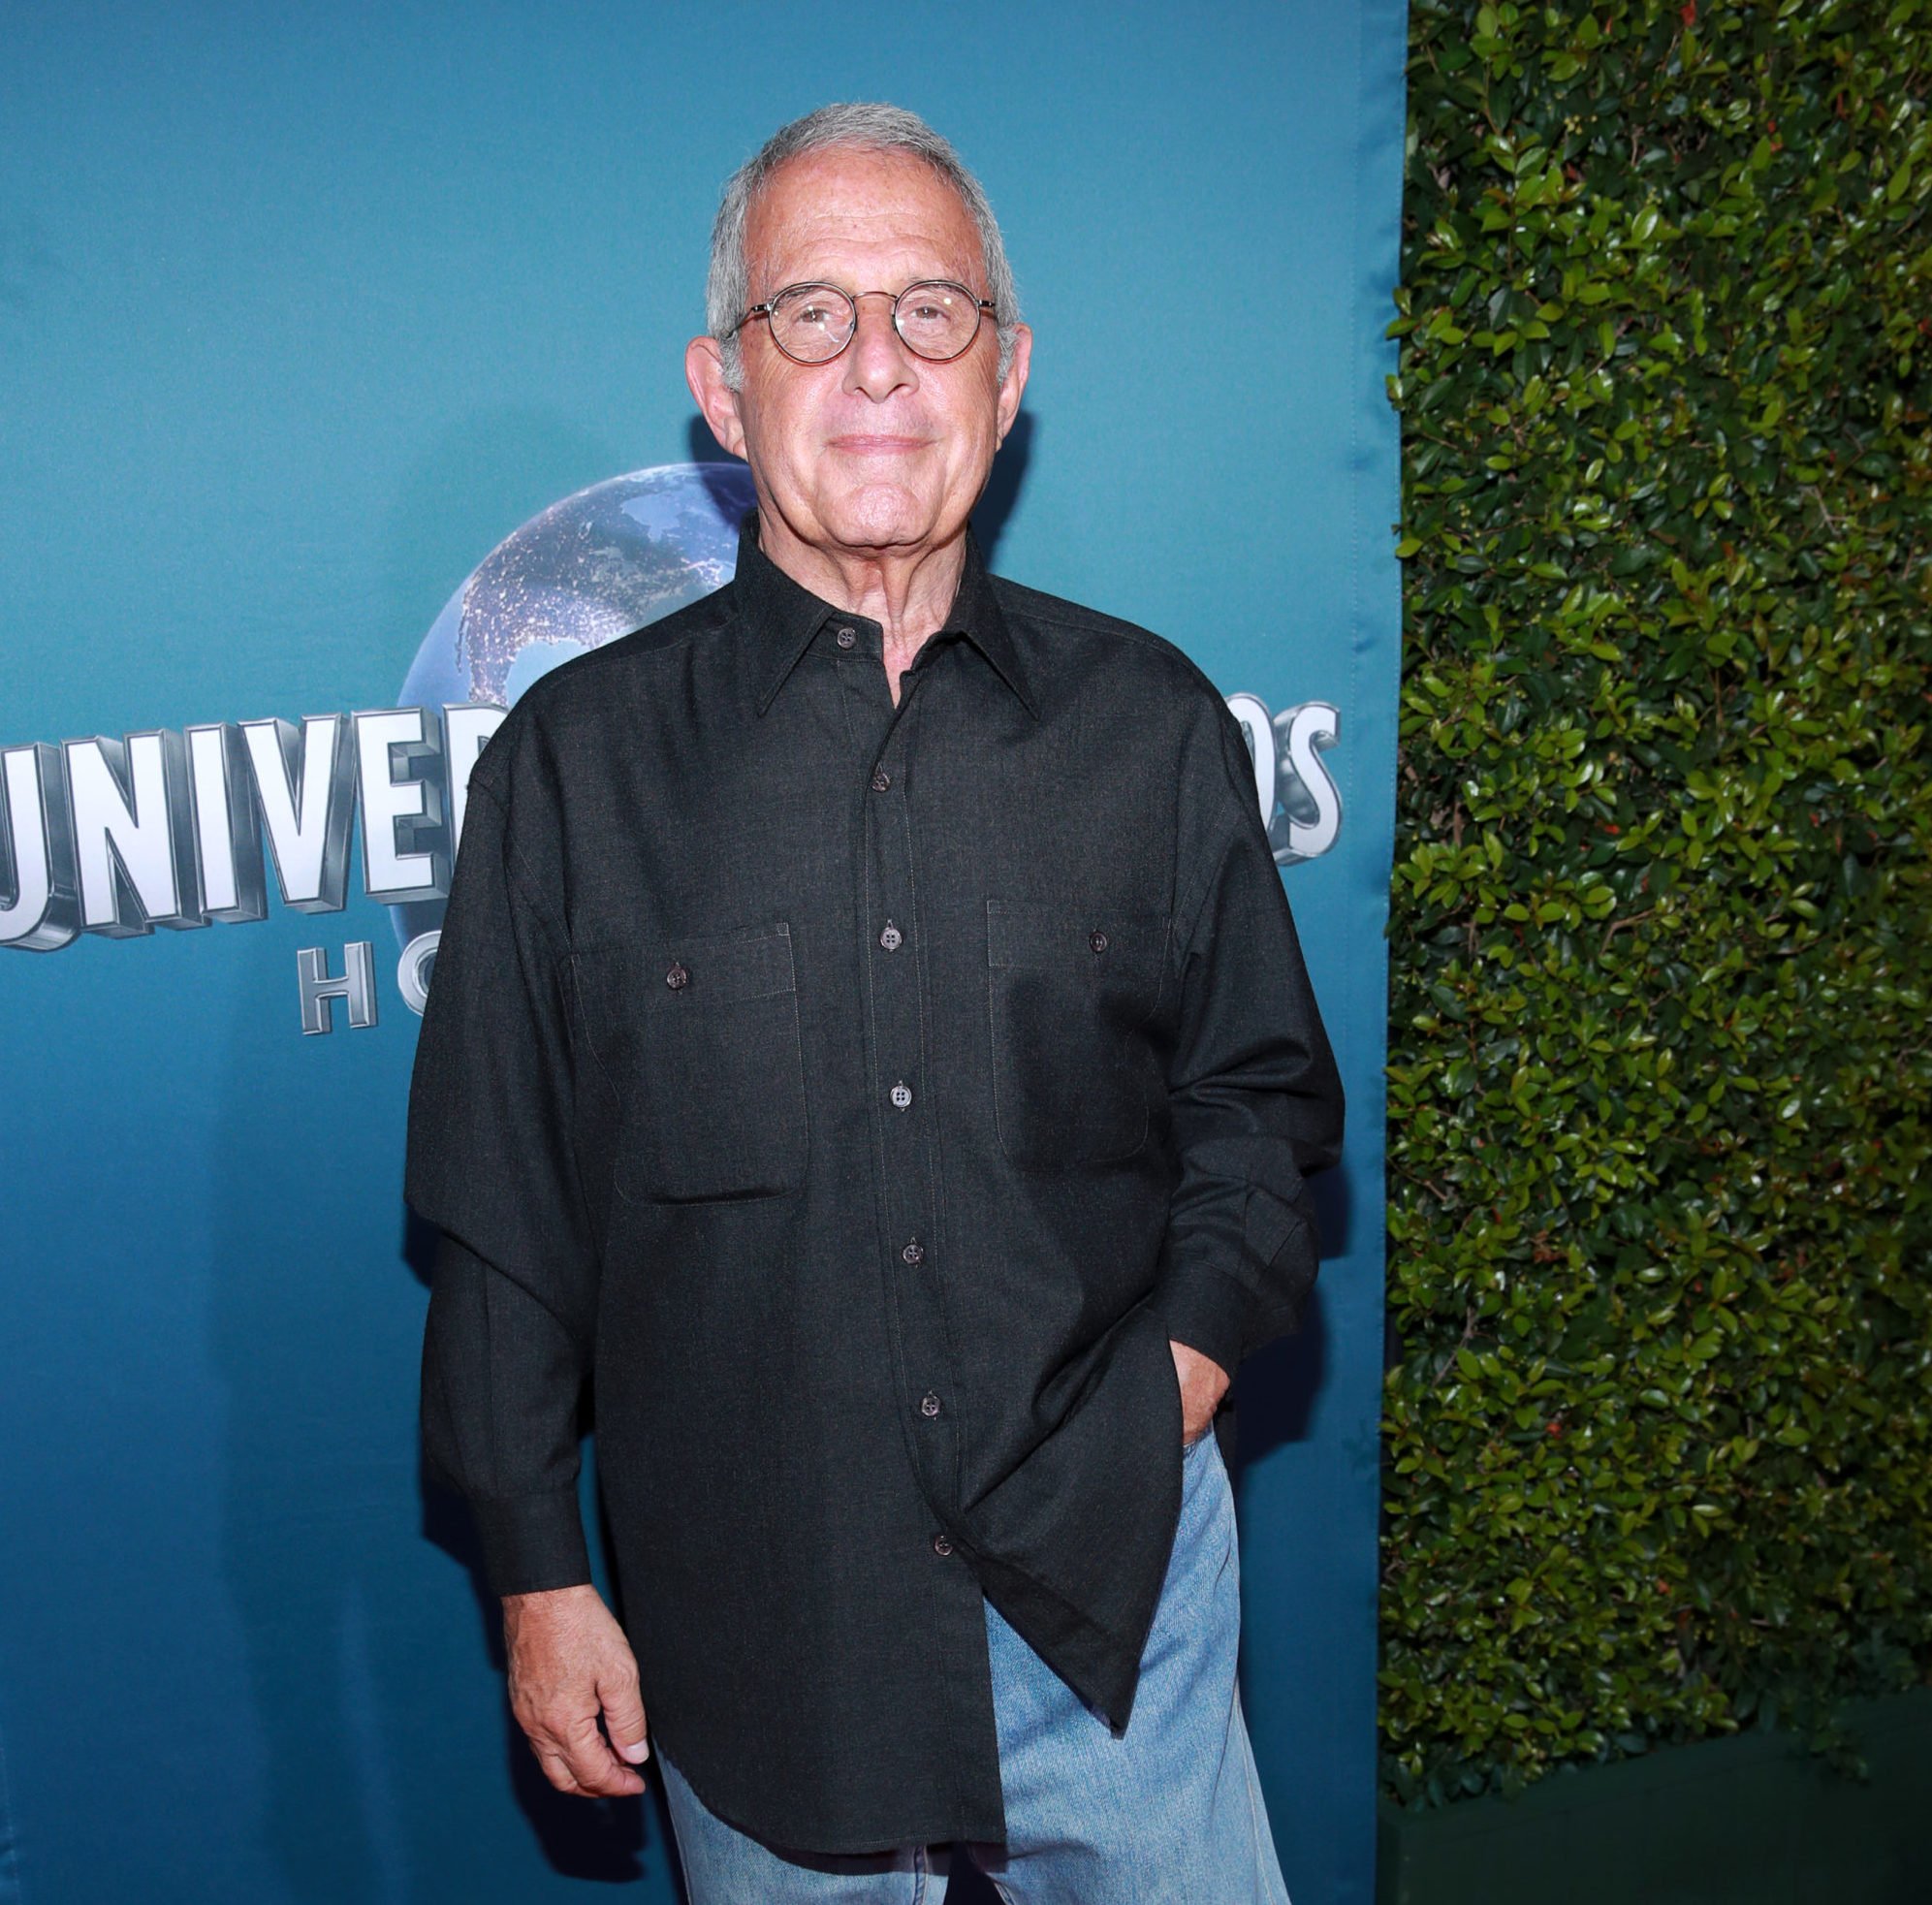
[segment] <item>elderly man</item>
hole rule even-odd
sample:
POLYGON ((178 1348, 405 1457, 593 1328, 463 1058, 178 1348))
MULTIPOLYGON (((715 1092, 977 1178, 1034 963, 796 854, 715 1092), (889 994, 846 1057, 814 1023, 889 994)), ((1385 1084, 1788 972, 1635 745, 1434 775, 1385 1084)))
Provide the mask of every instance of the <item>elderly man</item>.
POLYGON ((1283 1900, 1236 1687, 1237 1569, 1232 1502, 1216 1417, 1235 1365, 1293 1322, 1316 1268, 1307 1173, 1337 1157, 1342 1098, 1234 717, 1201 671, 1157 635, 988 575, 968 522, 1025 390, 1030 343, 986 196, 942 138, 896 108, 839 105, 786 126, 729 182, 713 234, 708 323, 685 356, 689 386, 722 446, 748 461, 758 499, 729 586, 533 684, 479 759, 412 1090, 408 1196, 442 1231, 424 1357, 427 1452, 474 1506, 491 1587, 502 1597, 514 1711, 552 1782, 586 1795, 639 1793, 649 1725, 693 1904, 938 1899, 956 1844, 1014 1901, 1283 1900), (577 1495, 580 1402, 590 1384, 623 1626, 591 1587, 577 1495))

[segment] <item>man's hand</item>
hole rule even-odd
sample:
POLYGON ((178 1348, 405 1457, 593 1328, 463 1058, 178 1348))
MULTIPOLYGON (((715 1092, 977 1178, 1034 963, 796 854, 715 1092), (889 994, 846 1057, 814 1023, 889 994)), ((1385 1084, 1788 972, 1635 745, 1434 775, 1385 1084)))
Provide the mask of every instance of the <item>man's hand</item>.
POLYGON ((594 1587, 587 1585, 502 1597, 511 1706, 549 1780, 558 1791, 583 1795, 613 1796, 643 1793, 646 1783, 633 1766, 649 1755, 636 1662, 624 1635, 594 1587), (609 1740, 597 1728, 600 1709, 609 1740))
POLYGON ((1190 1445, 1210 1428, 1216 1411, 1230 1382, 1230 1377, 1216 1361, 1170 1337, 1170 1347, 1182 1394, 1184 1421, 1184 1445, 1190 1445))

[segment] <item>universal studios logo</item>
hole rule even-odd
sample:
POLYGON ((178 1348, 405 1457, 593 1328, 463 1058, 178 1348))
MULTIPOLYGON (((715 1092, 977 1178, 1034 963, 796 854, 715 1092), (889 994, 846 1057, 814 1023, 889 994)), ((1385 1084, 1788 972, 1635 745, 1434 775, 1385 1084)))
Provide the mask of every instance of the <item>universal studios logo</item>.
MULTIPOLYGON (((352 834, 361 833, 363 894, 389 906, 400 948, 396 986, 411 1011, 423 1011, 473 762, 523 687, 561 661, 652 621, 721 586, 734 571, 738 524, 754 501, 743 465, 676 464, 611 479, 554 505, 500 543, 454 594, 425 638, 395 707, 288 720, 273 716, 0 748, 0 947, 56 951, 85 933, 117 938, 267 918, 272 880, 280 905, 311 915, 342 910, 348 904, 352 834)), ((1314 700, 1273 714, 1255 695, 1228 695, 1253 756, 1257 799, 1278 861, 1285 866, 1328 852, 1340 833, 1342 801, 1321 756, 1340 735, 1337 708, 1314 700)), ((345 945, 338 973, 324 946, 298 951, 297 1002, 305 1034, 333 1031, 332 1000, 341 998, 352 1029, 377 1023, 374 943, 362 939, 345 945)))

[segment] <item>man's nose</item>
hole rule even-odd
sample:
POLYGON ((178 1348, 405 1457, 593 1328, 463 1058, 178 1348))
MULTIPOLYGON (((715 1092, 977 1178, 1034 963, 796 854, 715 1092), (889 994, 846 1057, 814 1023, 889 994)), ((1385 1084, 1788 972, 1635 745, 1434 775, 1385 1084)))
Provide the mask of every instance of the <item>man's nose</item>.
POLYGON ((855 333, 846 351, 845 389, 861 391, 878 402, 900 390, 918 387, 917 359, 900 336, 893 322, 894 302, 883 293, 866 293, 858 299, 855 333))

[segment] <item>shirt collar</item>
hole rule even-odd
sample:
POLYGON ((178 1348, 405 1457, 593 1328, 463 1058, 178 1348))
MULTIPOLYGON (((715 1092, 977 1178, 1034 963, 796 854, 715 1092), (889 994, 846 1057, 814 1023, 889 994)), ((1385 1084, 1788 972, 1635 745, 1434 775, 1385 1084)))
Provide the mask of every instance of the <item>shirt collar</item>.
MULTIPOLYGON (((756 709, 761 717, 821 627, 832 620, 877 630, 876 623, 822 600, 789 576, 763 552, 758 539, 758 516, 753 510, 741 525, 736 580, 740 613, 753 650, 758 689, 756 709)), ((1039 712, 1032 685, 995 594, 976 537, 968 525, 965 543, 965 562, 954 601, 940 632, 960 632, 975 647, 1035 719, 1039 712)))

